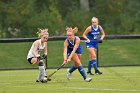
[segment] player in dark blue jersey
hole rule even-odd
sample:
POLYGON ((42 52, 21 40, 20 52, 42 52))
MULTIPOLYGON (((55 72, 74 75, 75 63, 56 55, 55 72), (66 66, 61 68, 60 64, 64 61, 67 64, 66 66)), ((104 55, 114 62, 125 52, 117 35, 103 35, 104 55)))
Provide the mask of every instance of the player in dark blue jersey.
POLYGON ((103 29, 99 24, 98 26, 98 18, 94 17, 93 17, 91 21, 92 21, 92 25, 86 28, 86 29, 83 34, 83 36, 86 40, 86 47, 89 53, 89 57, 90 59, 88 63, 88 69, 87 73, 91 75, 94 75, 91 71, 93 65, 95 72, 95 74, 102 74, 102 72, 100 72, 97 66, 96 55, 96 51, 98 47, 98 38, 99 34, 101 34, 100 41, 101 43, 105 36, 105 33, 103 29))
POLYGON ((74 32, 75 34, 78 30, 78 29, 76 26, 73 30, 72 27, 66 27, 66 31, 67 31, 66 33, 67 37, 64 43, 64 54, 63 52, 64 59, 64 63, 66 63, 72 61, 73 61, 74 64, 72 65, 70 69, 67 69, 67 79, 70 80, 72 72, 76 70, 77 69, 78 69, 80 73, 86 82, 90 82, 92 79, 87 77, 87 76, 83 67, 80 60, 80 56, 82 53, 82 46, 80 44, 80 38, 74 35, 74 32))

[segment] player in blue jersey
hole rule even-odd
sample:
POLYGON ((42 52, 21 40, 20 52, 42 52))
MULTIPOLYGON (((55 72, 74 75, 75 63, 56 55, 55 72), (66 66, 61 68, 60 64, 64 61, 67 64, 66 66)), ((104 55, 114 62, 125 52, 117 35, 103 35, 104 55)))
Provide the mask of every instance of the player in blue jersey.
POLYGON ((98 26, 98 18, 94 17, 93 17, 91 21, 92 23, 92 25, 86 28, 86 29, 83 34, 83 36, 86 40, 86 47, 89 53, 89 59, 90 59, 88 63, 88 69, 87 74, 94 75, 91 71, 93 65, 95 72, 95 74, 102 74, 102 72, 100 72, 97 66, 96 55, 96 51, 98 47, 98 37, 101 33, 100 41, 99 39, 99 41, 102 42, 105 36, 105 33, 103 29, 99 24, 98 26))
POLYGON ((80 38, 74 35, 74 32, 75 34, 78 30, 78 29, 76 26, 73 30, 72 27, 66 27, 66 35, 67 37, 64 43, 64 53, 63 51, 64 63, 66 63, 72 61, 73 61, 74 64, 69 68, 71 69, 67 69, 67 79, 70 80, 73 70, 74 72, 77 68, 78 69, 83 78, 86 82, 90 82, 92 79, 87 77, 87 76, 83 67, 80 60, 80 56, 82 53, 82 46, 80 44, 80 38))

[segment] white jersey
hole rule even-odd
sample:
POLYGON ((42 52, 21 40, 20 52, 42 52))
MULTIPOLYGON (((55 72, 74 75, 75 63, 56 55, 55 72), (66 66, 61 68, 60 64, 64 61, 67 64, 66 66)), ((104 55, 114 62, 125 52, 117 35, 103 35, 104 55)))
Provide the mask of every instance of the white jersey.
MULTIPOLYGON (((45 43, 43 46, 41 43, 41 39, 37 40, 38 43, 39 41, 39 45, 37 50, 36 51, 37 57, 41 56, 40 55, 40 51, 44 49, 45 47, 45 43)), ((28 59, 34 57, 33 52, 34 47, 34 43, 33 43, 28 53, 27 58, 28 59)))

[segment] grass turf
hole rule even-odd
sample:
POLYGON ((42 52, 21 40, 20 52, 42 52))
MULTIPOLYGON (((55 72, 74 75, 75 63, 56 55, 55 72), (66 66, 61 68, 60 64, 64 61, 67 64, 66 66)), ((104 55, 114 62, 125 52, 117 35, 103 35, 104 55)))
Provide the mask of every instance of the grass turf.
MULTIPOLYGON (((52 76, 52 81, 49 81, 51 82, 40 84, 42 83, 35 83, 36 78, 38 74, 38 70, 14 70, 0 71, 0 93, 140 93, 140 83, 139 85, 140 79, 140 67, 107 67, 103 68, 100 68, 100 69, 103 73, 102 75, 88 76, 94 79, 90 82, 85 82, 80 75, 77 69, 72 75, 72 78, 69 82, 66 78, 66 69, 62 69, 52 76)), ((49 74, 53 72, 56 69, 47 69, 47 73, 49 74)))

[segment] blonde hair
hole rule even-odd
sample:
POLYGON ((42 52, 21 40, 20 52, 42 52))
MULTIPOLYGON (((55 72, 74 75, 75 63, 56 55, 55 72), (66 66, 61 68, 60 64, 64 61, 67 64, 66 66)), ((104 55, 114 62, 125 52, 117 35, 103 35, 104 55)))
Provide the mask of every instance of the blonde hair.
POLYGON ((38 28, 39 31, 37 32, 38 36, 38 37, 42 37, 44 35, 49 35, 48 30, 48 28, 42 29, 38 28))
POLYGON ((78 27, 75 27, 72 29, 74 34, 78 32, 78 27))
POLYGON ((68 32, 73 32, 74 34, 78 32, 78 27, 73 27, 75 28, 69 27, 67 25, 66 30, 68 32))
POLYGON ((97 20, 98 23, 98 18, 96 17, 92 17, 91 21, 96 20, 97 20))

